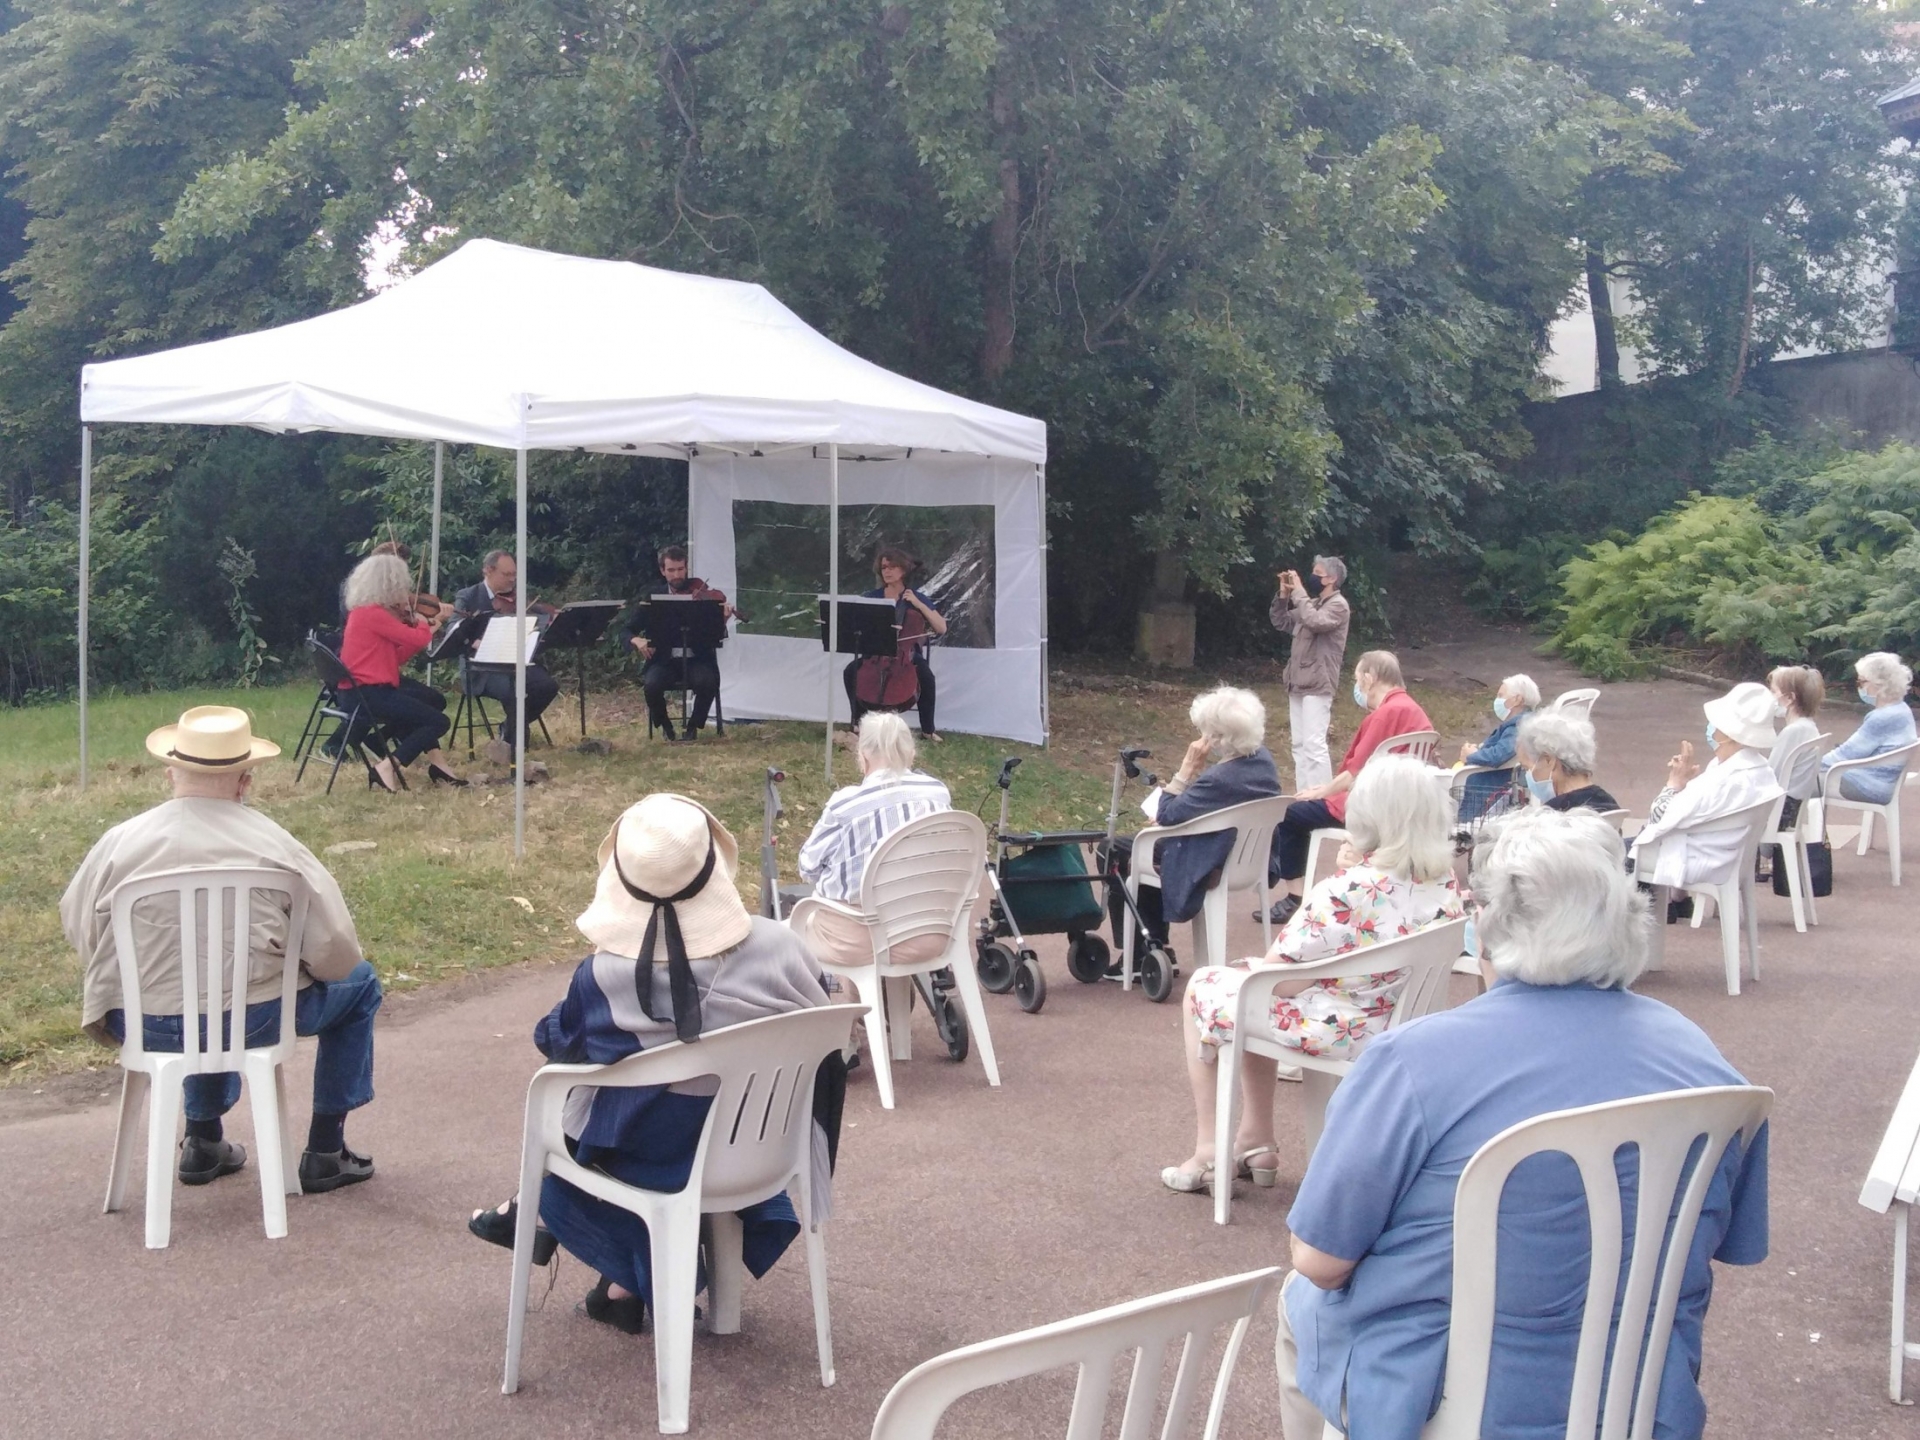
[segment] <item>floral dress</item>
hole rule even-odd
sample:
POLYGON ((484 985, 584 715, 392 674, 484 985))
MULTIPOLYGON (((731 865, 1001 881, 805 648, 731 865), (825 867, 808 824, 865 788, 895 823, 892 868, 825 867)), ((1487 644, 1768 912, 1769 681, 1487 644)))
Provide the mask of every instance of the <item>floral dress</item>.
MULTIPOLYGON (((1361 862, 1317 884, 1275 940, 1264 964, 1300 964, 1324 960, 1411 934, 1436 921, 1461 917, 1464 908, 1454 878, 1418 882, 1361 862)), ((1315 983, 1298 996, 1275 996, 1271 1007, 1268 1038, 1312 1056, 1345 1060, 1357 1057, 1370 1033, 1382 1026, 1397 997, 1405 971, 1396 970, 1315 983)), ((1242 964, 1199 969, 1188 986, 1187 1002, 1201 1038, 1201 1058, 1212 1061, 1219 1046, 1232 1040, 1236 997, 1250 970, 1242 964)))

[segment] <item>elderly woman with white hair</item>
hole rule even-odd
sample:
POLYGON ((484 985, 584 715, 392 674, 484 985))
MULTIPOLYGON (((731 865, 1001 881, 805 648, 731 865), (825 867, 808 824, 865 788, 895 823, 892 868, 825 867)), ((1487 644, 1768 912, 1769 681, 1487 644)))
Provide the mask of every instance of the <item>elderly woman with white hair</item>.
POLYGON ((1532 799, 1549 809, 1563 811, 1583 809, 1605 812, 1622 808, 1614 797, 1593 781, 1597 745, 1595 729, 1587 717, 1549 710, 1527 716, 1516 733, 1515 756, 1532 799))
MULTIPOLYGON (((1629 992, 1646 958, 1645 902, 1619 866, 1618 836, 1598 815, 1531 808, 1492 823, 1471 875, 1492 986, 1485 996, 1375 1038, 1331 1099, 1324 1129, 1287 1220, 1294 1271, 1283 1285, 1276 1350, 1284 1440, 1319 1440, 1327 1416, 1349 1435, 1416 1440, 1436 1403, 1447 1359, 1455 1193, 1463 1168, 1487 1140, 1544 1113, 1682 1089, 1746 1084, 1699 1027, 1664 1003, 1629 992)), ((1582 1183, 1573 1166, 1560 1157, 1529 1162, 1512 1173, 1501 1208, 1499 1278, 1483 1434, 1559 1434, 1564 1431, 1583 1314, 1577 1278, 1589 1265, 1589 1240, 1582 1183)), ((1703 1325, 1712 1290, 1711 1262, 1757 1265, 1767 1254, 1767 1141, 1764 1127, 1747 1148, 1736 1138, 1716 1164, 1683 1275, 1653 1426, 1659 1436, 1700 1436, 1707 1426, 1700 1384, 1703 1325)))
POLYGON ((1742 834, 1724 829, 1697 833, 1697 826, 1777 798, 1783 793, 1769 758, 1774 739, 1774 697, 1765 685, 1745 681, 1703 706, 1706 739, 1715 757, 1702 769, 1693 764, 1693 743, 1684 740, 1668 765, 1668 783, 1650 807, 1648 822, 1635 835, 1632 854, 1638 878, 1644 883, 1678 888, 1722 881, 1742 849, 1742 834), (1682 829, 1690 831, 1657 848, 1657 861, 1650 873, 1641 873, 1640 858, 1656 843, 1682 829))
MULTIPOLYGON (((1823 772, 1837 762, 1886 754, 1916 741, 1916 722, 1905 700, 1914 672, 1891 652, 1875 652, 1863 656, 1854 664, 1860 702, 1873 707, 1854 734, 1820 760, 1823 772)), ((1838 793, 1844 798, 1871 804, 1887 804, 1893 800, 1902 774, 1898 764, 1883 766, 1867 766, 1843 772, 1838 793)))
MULTIPOLYGON (((1177 773, 1166 783, 1153 819, 1158 826, 1179 825, 1246 801, 1277 796, 1282 792, 1275 762, 1265 745, 1266 710, 1258 695, 1245 689, 1221 686, 1195 697, 1188 713, 1198 737, 1189 744, 1177 773)), ((1230 830, 1216 834, 1177 838, 1155 848, 1155 866, 1159 875, 1158 888, 1142 886, 1138 899, 1141 921, 1155 942, 1165 945, 1169 925, 1190 920, 1201 910, 1206 893, 1231 854, 1235 836, 1230 830)), ((1132 837, 1116 837, 1111 843, 1110 868, 1123 878, 1130 873, 1132 837)), ((1109 911, 1114 935, 1120 936, 1127 921, 1123 900, 1110 892, 1109 911)))
POLYGON ((1458 819, 1466 823, 1480 818, 1499 796, 1511 788, 1514 776, 1516 735, 1520 722, 1540 705, 1541 696, 1537 684, 1526 674, 1515 674, 1502 681, 1491 703, 1497 726, 1477 747, 1470 743, 1462 745, 1459 764, 1484 768, 1487 773, 1467 775, 1463 787, 1458 819))
MULTIPOLYGON (((1350 793, 1347 817, 1349 863, 1315 887, 1274 941, 1262 964, 1299 964, 1319 961, 1400 937, 1464 912, 1453 876, 1447 800, 1421 762, 1389 755, 1365 766, 1350 793)), ((1404 980, 1404 971, 1279 986, 1266 1021, 1267 1038, 1308 1055, 1347 1059, 1362 1052, 1376 1024, 1390 1013, 1404 980)), ((1196 1112, 1196 1148, 1189 1160, 1161 1172, 1166 1187, 1188 1194, 1217 1181, 1214 1142, 1216 1085, 1213 1071, 1220 1047, 1233 1039, 1235 1000, 1253 962, 1199 969, 1189 982, 1183 1007, 1182 1041, 1196 1112)), ((1241 1118, 1233 1156, 1235 1174, 1265 1188, 1274 1185, 1279 1165, 1273 1110, 1276 1061, 1240 1050, 1241 1118)))

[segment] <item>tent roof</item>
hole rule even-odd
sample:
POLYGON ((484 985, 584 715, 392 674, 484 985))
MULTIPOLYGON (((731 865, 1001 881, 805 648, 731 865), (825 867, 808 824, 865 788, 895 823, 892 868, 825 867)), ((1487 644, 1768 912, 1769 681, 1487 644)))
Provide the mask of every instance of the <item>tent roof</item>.
POLYGON ((841 445, 924 448, 1044 462, 1044 423, 958 397, 883 370, 830 342, 760 286, 475 239, 420 273, 359 304, 286 326, 143 356, 90 364, 82 369, 82 422, 230 424, 280 431, 325 431, 522 448, 585 448, 680 456, 691 446, 841 445))

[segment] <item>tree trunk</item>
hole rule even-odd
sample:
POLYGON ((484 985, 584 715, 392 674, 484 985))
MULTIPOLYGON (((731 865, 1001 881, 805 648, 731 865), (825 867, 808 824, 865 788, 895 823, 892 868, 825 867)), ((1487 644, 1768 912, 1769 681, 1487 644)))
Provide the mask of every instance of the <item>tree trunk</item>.
POLYGON ((980 361, 982 375, 990 385, 999 381, 1011 361, 1015 335, 1013 284, 1020 206, 1019 161, 1012 155, 1016 110, 1010 82, 1003 78, 997 82, 991 106, 994 131, 1001 158, 999 164, 1000 203, 989 228, 983 299, 984 330, 980 361))
POLYGON ((1727 393, 1729 399, 1736 397, 1742 387, 1748 360, 1754 318, 1755 270, 1752 244, 1749 239, 1745 248, 1745 282, 1739 342, 1727 393))
POLYGON ((1596 347, 1597 387, 1603 390, 1619 388, 1622 384, 1616 328, 1603 252, 1597 247, 1588 245, 1585 252, 1586 279, 1596 347))

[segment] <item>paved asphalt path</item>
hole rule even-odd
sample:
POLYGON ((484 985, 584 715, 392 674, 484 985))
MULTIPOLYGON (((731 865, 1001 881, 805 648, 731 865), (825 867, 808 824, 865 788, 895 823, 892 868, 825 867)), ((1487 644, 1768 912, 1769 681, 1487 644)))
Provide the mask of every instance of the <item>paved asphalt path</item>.
MULTIPOLYGON (((543 1309, 529 1318, 522 1393, 499 1394, 508 1258, 465 1233, 467 1211, 511 1190, 533 1022, 563 992, 566 970, 542 965, 395 1000, 381 1019, 377 1101, 351 1121, 350 1141, 378 1159, 372 1184, 290 1203, 290 1237, 264 1240, 254 1169, 200 1190, 175 1189, 172 1248, 145 1251, 138 1173, 125 1213, 100 1214, 118 1078, 111 1065, 37 1095, 0 1091, 0 1231, 10 1257, 0 1295, 0 1434, 26 1436, 558 1436, 651 1433, 655 1418, 651 1338, 625 1338, 572 1312, 594 1277, 564 1257, 543 1309)), ((696 1337, 692 1432, 706 1437, 862 1437, 895 1378, 944 1349, 1201 1279, 1285 1261, 1284 1217, 1301 1160, 1298 1099, 1284 1086, 1276 1098, 1286 1161, 1278 1189, 1239 1191, 1232 1227, 1214 1228, 1207 1199, 1166 1193, 1156 1171, 1188 1154, 1191 1118, 1180 1077, 1176 1006, 1069 979, 1057 937, 1039 942, 1052 993, 1039 1016, 987 998, 1005 1086, 990 1090, 976 1061, 952 1065, 917 1011, 914 1060, 896 1070, 900 1108, 881 1112, 869 1074, 855 1073, 828 1242, 838 1385, 819 1387, 802 1248, 748 1291, 742 1334, 696 1337)), ((1865 1168, 1920 1043, 1912 889, 1892 890, 1880 851, 1836 857, 1836 891, 1816 932, 1796 936, 1784 900, 1762 899, 1763 978, 1737 1000, 1724 995, 1715 931, 1669 930, 1668 968, 1639 987, 1695 1017, 1750 1079, 1774 1087, 1771 1260, 1754 1270, 1721 1269, 1708 1327, 1705 1382, 1716 1436, 1914 1437, 1920 1422, 1885 1399, 1890 1224, 1855 1203, 1865 1168)), ((1609 686, 1598 708, 1602 783, 1642 815, 1676 741, 1700 735, 1703 692, 1675 681, 1609 686)), ((1578 678, 1499 634, 1407 653, 1413 686, 1485 684, 1524 667, 1552 694, 1578 678)), ((943 1436, 1061 1434, 1071 1385, 1063 1376, 1024 1383, 955 1407, 943 1436)), ((1277 1437, 1269 1316, 1260 1317, 1244 1353, 1228 1411, 1227 1435, 1277 1437)), ((293 1066, 296 1116, 308 1099, 305 1061, 293 1066)), ((1235 945, 1256 949, 1258 927, 1239 915, 1235 945)), ((251 1140, 244 1100, 230 1132, 251 1140)))

